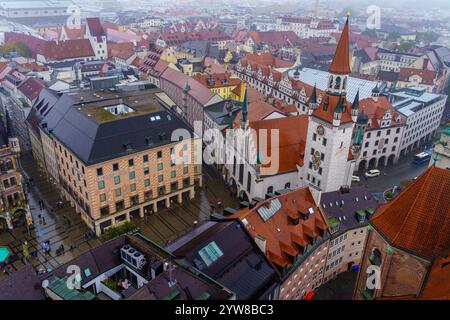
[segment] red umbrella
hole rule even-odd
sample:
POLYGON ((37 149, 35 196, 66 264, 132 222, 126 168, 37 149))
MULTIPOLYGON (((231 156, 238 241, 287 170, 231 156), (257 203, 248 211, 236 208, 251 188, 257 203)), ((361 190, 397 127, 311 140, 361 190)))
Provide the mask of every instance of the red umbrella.
POLYGON ((313 296, 314 298, 315 293, 311 291, 309 292, 308 292, 305 298, 305 300, 312 300, 313 296))

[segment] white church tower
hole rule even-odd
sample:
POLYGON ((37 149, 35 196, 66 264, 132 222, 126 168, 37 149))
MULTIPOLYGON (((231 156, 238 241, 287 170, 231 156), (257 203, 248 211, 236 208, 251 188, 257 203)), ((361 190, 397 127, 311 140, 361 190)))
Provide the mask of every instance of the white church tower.
POLYGON ((92 48, 95 54, 96 60, 105 60, 108 58, 107 37, 99 18, 86 18, 86 31, 85 38, 89 40, 92 48))
MULTIPOLYGON (((350 68, 349 41, 349 23, 348 18, 344 28, 333 60, 329 68, 330 75, 328 85, 323 97, 319 103, 315 86, 309 101, 308 107, 309 123, 301 177, 303 185, 309 185, 323 192, 330 192, 338 190, 343 186, 350 186, 355 163, 351 149, 352 135, 358 112, 358 100, 352 105, 347 103, 346 99, 348 76, 351 72, 350 68)), ((355 100, 360 99, 358 94, 355 100)))

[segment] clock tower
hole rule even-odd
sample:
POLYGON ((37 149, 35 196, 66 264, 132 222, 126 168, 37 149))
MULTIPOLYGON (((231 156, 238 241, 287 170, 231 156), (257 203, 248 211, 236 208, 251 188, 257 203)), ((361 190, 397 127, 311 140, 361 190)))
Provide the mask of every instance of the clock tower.
POLYGON ((334 57, 329 69, 328 85, 319 103, 317 88, 314 87, 308 103, 309 124, 304 155, 304 162, 301 175, 302 185, 309 185, 324 192, 330 192, 338 190, 343 186, 350 186, 355 163, 351 149, 352 135, 358 111, 346 100, 348 76, 351 72, 350 67, 349 36, 349 21, 348 17, 345 25, 334 57))

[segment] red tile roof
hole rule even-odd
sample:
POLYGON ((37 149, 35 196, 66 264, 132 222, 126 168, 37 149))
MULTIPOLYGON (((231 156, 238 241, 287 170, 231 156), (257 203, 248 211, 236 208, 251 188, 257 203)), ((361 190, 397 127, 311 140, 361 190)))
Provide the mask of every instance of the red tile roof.
POLYGON ((202 30, 198 32, 173 32, 168 30, 164 31, 161 35, 167 46, 172 46, 179 45, 185 42, 190 41, 201 40, 206 41, 210 40, 211 41, 224 41, 232 39, 226 34, 223 31, 216 29, 212 30, 202 30))
POLYGON ((17 88, 25 97, 31 101, 38 97, 41 91, 44 87, 44 84, 40 81, 35 78, 31 77, 21 83, 17 88))
POLYGON ((137 57, 132 61, 131 65, 137 68, 141 68, 143 66, 144 62, 144 60, 138 57, 137 57))
POLYGON ((95 17, 91 17, 93 18, 87 18, 86 21, 87 26, 90 32, 91 36, 96 37, 97 37, 97 41, 101 41, 101 37, 106 35, 99 18, 95 17))
POLYGON ((450 171, 434 167, 431 167, 396 198, 391 202, 384 205, 380 206, 371 221, 375 228, 395 246, 411 252, 416 255, 432 260, 448 251, 450 247, 450 171))
POLYGON ((245 56, 241 61, 242 64, 245 68, 249 63, 253 66, 263 66, 275 68, 289 68, 295 65, 291 62, 285 61, 278 58, 274 56, 269 52, 264 52, 262 53, 250 53, 245 56))
POLYGON ((232 78, 230 74, 228 73, 215 73, 217 74, 199 75, 193 77, 193 78, 204 85, 205 86, 211 89, 212 88, 217 88, 231 86, 238 86, 241 82, 242 81, 238 78, 232 78))
POLYGON ((95 54, 90 43, 88 39, 78 39, 76 40, 70 40, 57 42, 53 41, 50 41, 46 43, 43 49, 42 55, 45 57, 47 61, 53 61, 78 58, 91 57, 95 56, 95 54))
POLYGON ((122 52, 127 52, 134 51, 134 46, 133 44, 128 42, 126 43, 118 43, 108 42, 107 46, 108 52, 108 58, 110 58, 114 56, 118 56, 122 55, 122 52))
POLYGON ((212 99, 217 95, 200 83, 194 79, 177 70, 170 68, 166 68, 166 69, 161 76, 161 78, 166 80, 166 81, 170 82, 181 90, 187 85, 189 85, 190 89, 188 94, 201 104, 205 105, 212 99))
POLYGON ((450 300, 450 263, 449 248, 445 254, 445 251, 443 255, 440 259, 436 260, 433 266, 429 275, 421 298, 426 300, 430 299, 437 300, 450 300))
MULTIPOLYGON (((281 112, 266 102, 261 100, 257 101, 248 102, 248 119, 251 123, 252 122, 263 120, 270 115, 275 112, 281 112)), ((241 110, 237 112, 237 115, 234 124, 234 128, 238 128, 240 121, 242 117, 242 110, 241 110)))
POLYGON ((342 113, 341 119, 341 123, 348 123, 353 121, 351 115, 351 103, 347 101, 345 96, 340 97, 335 95, 324 94, 326 95, 322 100, 318 108, 313 111, 313 115, 329 123, 333 122, 335 112, 339 103, 339 101, 341 98, 346 109, 342 113))
POLYGON ((266 240, 266 254, 271 262, 281 267, 288 267, 292 266, 294 256, 301 256, 304 254, 303 250, 306 245, 312 245, 312 237, 322 238, 324 232, 328 227, 325 216, 315 202, 309 188, 303 188, 265 201, 252 209, 243 209, 237 213, 237 217, 241 220, 245 219, 247 231, 254 237, 259 236, 266 240), (264 221, 258 212, 259 209, 272 207, 276 201, 280 201, 281 207, 269 220, 264 221), (312 208, 314 212, 307 220, 303 220, 303 216, 308 213, 309 208, 312 208), (291 219, 299 219, 299 224, 294 224, 291 219))
POLYGON ((85 35, 85 25, 83 25, 79 28, 70 28, 66 26, 63 27, 68 39, 72 40, 77 39, 83 39, 85 35))
POLYGON ((407 120, 402 116, 399 113, 392 105, 388 98, 384 96, 380 96, 377 101, 371 98, 367 98, 360 101, 360 112, 364 112, 368 117, 371 122, 370 128, 374 129, 380 127, 379 122, 384 116, 388 112, 390 112, 394 121, 393 125, 396 124, 404 124, 407 120))
POLYGON ((299 41, 298 36, 292 31, 278 31, 256 32, 246 32, 244 31, 239 33, 235 38, 238 41, 244 41, 248 38, 251 38, 257 45, 262 43, 276 48, 281 47, 290 47, 296 45, 299 41))
POLYGON ((351 74, 350 63, 350 59, 349 26, 349 22, 347 17, 347 21, 341 35, 336 51, 335 55, 331 64, 328 71, 334 74, 351 74))
POLYGON ((260 149, 267 150, 265 154, 269 153, 269 157, 271 156, 270 152, 275 152, 278 156, 279 161, 277 172, 273 172, 273 168, 270 168, 271 165, 275 165, 275 163, 269 164, 263 164, 261 167, 261 175, 271 175, 292 172, 297 170, 297 165, 304 154, 305 149, 308 125, 308 116, 303 115, 250 122, 250 127, 256 130, 257 137, 260 149), (272 151, 272 130, 279 130, 279 139, 278 146, 274 146, 272 151), (263 129, 267 131, 267 139, 259 136, 263 129))
POLYGON ((411 68, 401 68, 399 74, 398 79, 399 81, 410 82, 410 77, 416 75, 422 78, 422 84, 431 85, 433 85, 436 77, 436 73, 435 71, 427 70, 423 70, 411 68))

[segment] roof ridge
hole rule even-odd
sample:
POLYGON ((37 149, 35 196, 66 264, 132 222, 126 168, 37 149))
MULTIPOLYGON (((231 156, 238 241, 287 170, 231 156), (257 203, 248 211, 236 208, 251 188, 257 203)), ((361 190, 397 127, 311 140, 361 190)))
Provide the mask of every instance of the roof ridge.
MULTIPOLYGON (((420 197, 415 197, 414 201, 413 201, 409 207, 406 215, 399 229, 399 231, 392 240, 392 242, 396 242, 401 233, 404 227, 407 223, 411 214, 412 214, 412 210, 415 206, 420 197)), ((424 188, 429 179, 431 174, 431 170, 428 170, 425 177, 423 177, 424 180, 420 187, 420 190, 418 190, 418 194, 422 193, 421 192, 424 188)), ((420 178, 419 178, 405 190, 404 194, 406 194, 406 191, 417 183, 422 182, 420 178)))

